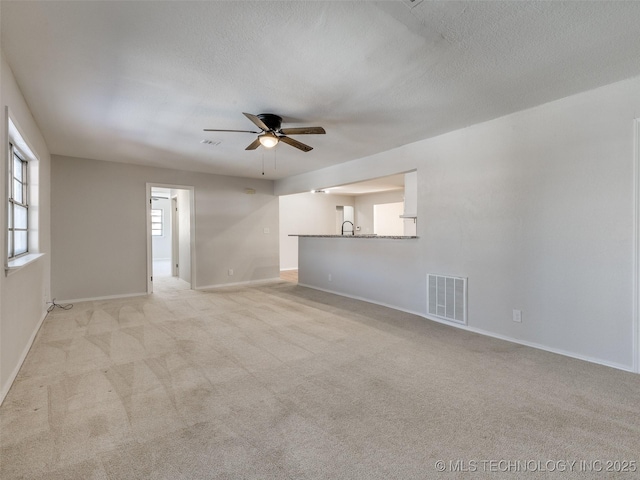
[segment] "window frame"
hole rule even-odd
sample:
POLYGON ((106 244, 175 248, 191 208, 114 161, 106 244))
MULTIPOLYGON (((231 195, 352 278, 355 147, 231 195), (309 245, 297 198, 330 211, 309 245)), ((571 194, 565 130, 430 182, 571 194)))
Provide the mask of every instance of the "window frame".
POLYGON ((30 254, 29 241, 30 218, 29 205, 29 190, 30 186, 29 177, 29 162, 28 157, 21 152, 13 142, 9 142, 10 161, 8 163, 8 173, 7 177, 8 181, 7 212, 7 257, 9 261, 25 256, 30 254), (25 227, 17 229, 15 226, 15 206, 23 207, 26 211, 25 221, 26 223, 25 227), (26 238, 26 249, 16 254, 16 232, 25 232, 26 238), (15 182, 19 182, 22 187, 22 199, 16 199, 15 182), (20 162, 21 170, 21 178, 16 178, 15 170, 16 160, 20 162))
POLYGON ((5 163, 3 169, 5 176, 2 191, 5 201, 3 206, 5 213, 3 225, 5 244, 4 250, 5 276, 10 276, 46 255, 41 249, 39 225, 41 221, 40 210, 42 203, 39 186, 40 172, 40 159, 8 106, 5 106, 5 137, 6 141, 2 155, 5 163), (27 230, 27 252, 9 259, 9 225, 7 217, 10 208, 9 197, 13 187, 9 185, 9 180, 13 181, 12 164, 14 160, 11 147, 18 152, 20 159, 27 162, 27 173, 25 177, 27 182, 26 203, 28 207, 27 218, 28 225, 27 230))

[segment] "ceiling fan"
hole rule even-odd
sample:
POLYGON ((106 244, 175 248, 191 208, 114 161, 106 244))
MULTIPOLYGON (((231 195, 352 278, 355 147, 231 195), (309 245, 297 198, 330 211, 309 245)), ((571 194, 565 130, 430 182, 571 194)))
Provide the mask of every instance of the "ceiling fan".
POLYGON ((304 152, 310 152, 313 148, 307 145, 287 136, 288 135, 317 134, 324 134, 327 132, 321 127, 313 127, 281 128, 282 120, 280 116, 269 113, 264 113, 256 115, 242 112, 243 114, 257 126, 262 131, 208 129, 204 129, 204 131, 222 132, 237 132, 258 134, 258 137, 244 150, 253 150, 261 145, 267 148, 272 148, 281 141, 304 152))

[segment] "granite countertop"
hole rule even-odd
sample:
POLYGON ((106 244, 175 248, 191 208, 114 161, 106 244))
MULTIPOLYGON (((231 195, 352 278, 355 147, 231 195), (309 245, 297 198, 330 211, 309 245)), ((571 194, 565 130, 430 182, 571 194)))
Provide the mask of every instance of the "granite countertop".
POLYGON ((289 236, 305 237, 324 238, 351 238, 358 239, 356 238, 365 239, 399 239, 403 240, 408 239, 417 239, 417 236, 392 236, 363 234, 361 235, 339 235, 335 234, 331 235, 323 235, 313 234, 309 235, 305 234, 290 234, 289 236))

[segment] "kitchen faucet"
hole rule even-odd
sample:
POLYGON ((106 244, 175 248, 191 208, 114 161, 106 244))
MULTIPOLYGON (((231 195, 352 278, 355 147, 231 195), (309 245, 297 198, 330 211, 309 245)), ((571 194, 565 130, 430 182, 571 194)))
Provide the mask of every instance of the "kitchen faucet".
MULTIPOLYGON (((351 233, 353 234, 351 235, 355 235, 355 230, 353 222, 349 221, 344 221, 342 225, 341 231, 341 235, 344 235, 345 233, 344 227, 346 223, 350 223, 352 227, 351 233)), ((348 234, 348 231, 347 232, 348 234)))

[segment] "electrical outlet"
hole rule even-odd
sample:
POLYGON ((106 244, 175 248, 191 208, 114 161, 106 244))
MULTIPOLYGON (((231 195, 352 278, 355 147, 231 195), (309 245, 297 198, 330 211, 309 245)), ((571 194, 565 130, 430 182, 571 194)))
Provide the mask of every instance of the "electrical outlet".
POLYGON ((263 230, 264 235, 265 234, 269 234, 270 233, 270 229, 267 227, 266 226, 263 230))
POLYGON ((523 322, 522 321, 522 312, 523 311, 514 309, 513 312, 513 321, 519 323, 523 322))
POLYGON ((328 281, 331 282, 332 282, 332 274, 328 274, 328 281))
POLYGON ((228 274, 229 276, 233 276, 234 274, 234 273, 233 269, 228 269, 228 274))

